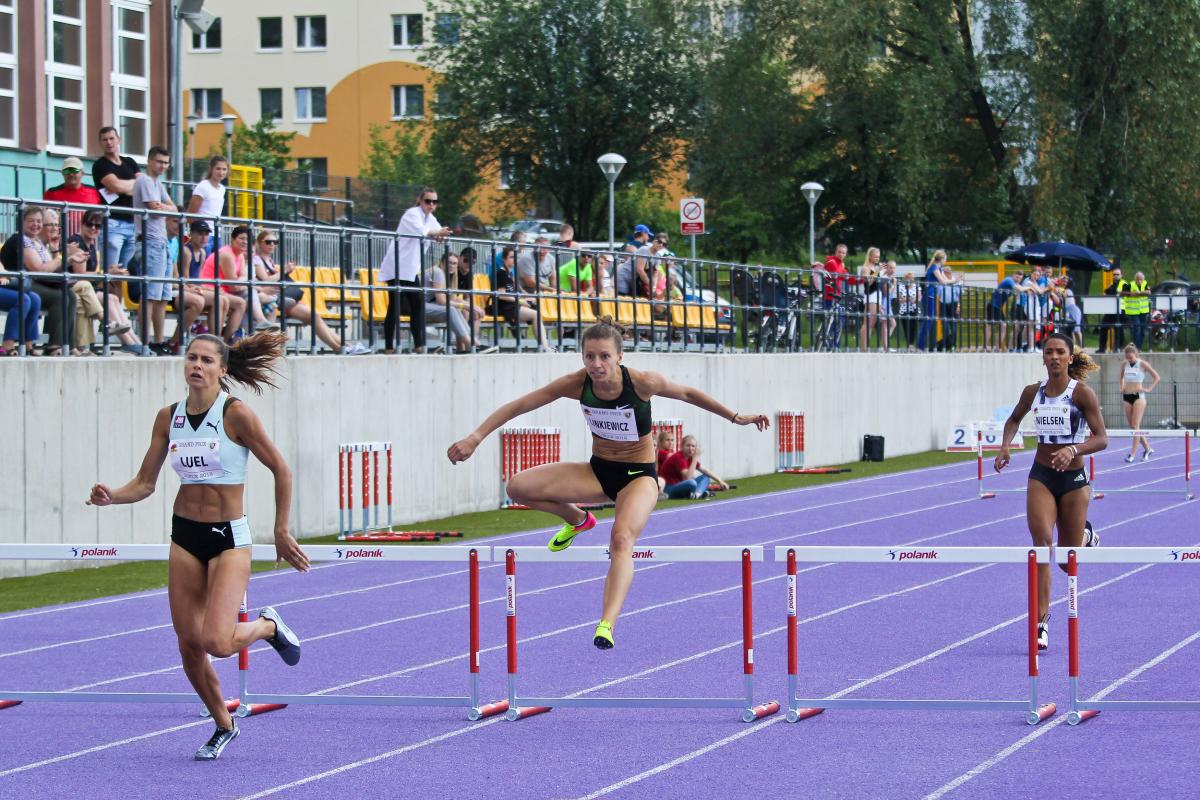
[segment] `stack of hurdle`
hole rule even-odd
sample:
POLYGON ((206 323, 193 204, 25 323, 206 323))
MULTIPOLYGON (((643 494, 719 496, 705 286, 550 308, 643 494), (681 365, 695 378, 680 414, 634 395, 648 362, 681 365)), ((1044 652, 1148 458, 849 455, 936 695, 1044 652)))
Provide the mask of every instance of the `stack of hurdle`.
POLYGON ((338 451, 339 540, 354 542, 437 542, 444 538, 462 538, 462 531, 393 531, 393 484, 392 442, 340 443, 338 451), (355 529, 356 510, 355 467, 359 467, 361 491, 361 527, 355 529), (382 500, 380 482, 381 475, 386 477, 386 504, 382 500), (381 452, 385 457, 386 471, 381 470, 380 458, 381 452))
POLYGON ((561 430, 556 427, 522 427, 520 428, 505 428, 500 431, 501 454, 500 479, 501 508, 509 510, 524 510, 528 508, 515 502, 507 494, 507 483, 518 473, 537 466, 560 461, 561 455, 561 430))
POLYGON ((670 431, 674 435, 676 450, 681 447, 683 436, 683 419, 658 419, 652 422, 652 437, 657 448, 658 435, 665 430, 670 431))
POLYGON ((804 469, 805 433, 805 423, 803 411, 777 411, 776 419, 777 441, 777 463, 776 472, 786 473, 804 469))

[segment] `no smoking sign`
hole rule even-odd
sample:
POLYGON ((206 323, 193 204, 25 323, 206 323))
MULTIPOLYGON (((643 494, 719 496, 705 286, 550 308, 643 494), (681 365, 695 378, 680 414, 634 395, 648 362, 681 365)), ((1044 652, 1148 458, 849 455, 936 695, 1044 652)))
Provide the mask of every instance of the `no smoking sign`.
POLYGON ((699 235, 705 233, 705 202, 703 198, 685 198, 680 201, 680 226, 682 235, 699 235))

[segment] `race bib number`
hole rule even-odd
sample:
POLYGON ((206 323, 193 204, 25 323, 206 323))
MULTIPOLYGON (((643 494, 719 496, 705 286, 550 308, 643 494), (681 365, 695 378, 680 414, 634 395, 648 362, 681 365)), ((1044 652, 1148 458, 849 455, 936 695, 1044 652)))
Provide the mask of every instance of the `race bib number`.
POLYGON ((170 464, 182 480, 197 482, 222 476, 224 471, 221 464, 219 439, 190 439, 170 442, 169 449, 170 464))
POLYGON ((606 409, 582 406, 582 411, 592 433, 596 436, 610 441, 627 442, 637 442, 640 438, 637 429, 634 410, 630 408, 606 409))
POLYGON ((1039 436, 1068 436, 1072 435, 1070 420, 1070 407, 1066 405, 1054 404, 1034 406, 1034 419, 1036 431, 1039 436))

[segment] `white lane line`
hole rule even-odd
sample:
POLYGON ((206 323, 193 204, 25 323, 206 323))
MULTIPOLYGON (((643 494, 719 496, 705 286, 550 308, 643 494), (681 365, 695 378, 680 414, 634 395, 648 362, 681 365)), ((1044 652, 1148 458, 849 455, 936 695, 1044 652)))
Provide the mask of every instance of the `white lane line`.
POLYGON ((117 741, 94 746, 89 748, 57 756, 32 763, 0 771, 0 778, 15 774, 58 763, 115 747, 129 744, 170 733, 202 725, 212 725, 210 720, 199 720, 163 729, 149 732, 117 741))
MULTIPOLYGON (((1039 727, 1029 734, 941 787, 925 796, 924 800, 937 800, 976 777, 999 764, 1067 720, 1064 714, 1039 727)), ((1087 700, 1094 701, 1103 699, 1126 683, 1131 681, 1200 638, 1200 631, 1197 631, 1110 684, 1087 700)))

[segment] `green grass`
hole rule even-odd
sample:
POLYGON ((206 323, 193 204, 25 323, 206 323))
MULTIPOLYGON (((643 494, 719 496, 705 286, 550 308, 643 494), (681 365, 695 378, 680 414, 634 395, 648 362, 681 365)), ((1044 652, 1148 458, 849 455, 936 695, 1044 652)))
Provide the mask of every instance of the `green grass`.
MULTIPOLYGON (((165 562, 136 562, 107 566, 82 568, 35 576, 0 579, 0 613, 56 604, 81 601, 166 587, 167 571, 165 562)), ((808 486, 817 486, 841 481, 974 459, 974 454, 931 452, 890 458, 883 462, 852 462, 837 466, 851 469, 849 473, 822 475, 771 474, 730 480, 739 488, 718 494, 720 498, 755 495, 808 486)), ((552 526, 553 521, 547 514, 531 511, 503 511, 498 510, 457 515, 395 526, 399 529, 422 530, 461 530, 465 540, 552 526)), ((336 534, 303 540, 307 544, 331 544, 337 542, 336 534)), ((276 568, 269 562, 256 562, 253 567, 256 573, 276 568)), ((659 508, 676 506, 696 501, 660 501, 659 508)), ((613 515, 610 508, 596 513, 601 519, 613 515)), ((464 540, 446 540, 450 545, 464 540)))

